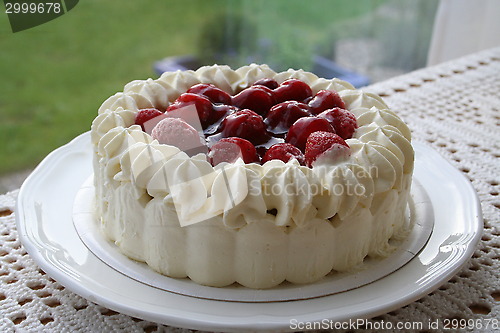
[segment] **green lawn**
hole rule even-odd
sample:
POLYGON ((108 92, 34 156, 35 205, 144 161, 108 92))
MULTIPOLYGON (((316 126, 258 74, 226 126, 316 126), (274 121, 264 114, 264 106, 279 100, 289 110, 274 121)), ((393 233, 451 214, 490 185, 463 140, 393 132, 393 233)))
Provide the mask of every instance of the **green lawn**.
POLYGON ((317 45, 322 43, 324 28, 334 22, 371 10, 375 2, 370 0, 353 2, 349 0, 328 1, 252 0, 238 1, 234 0, 134 1, 104 0, 83 0, 72 11, 53 21, 26 31, 11 33, 6 13, 0 13, 0 143, 0 174, 33 167, 49 152, 88 130, 100 104, 109 96, 122 89, 124 85, 131 80, 155 77, 152 66, 155 61, 166 56, 184 54, 196 52, 198 36, 207 19, 226 9, 244 9, 250 19, 255 22, 258 34, 275 40, 277 57, 295 57, 302 54, 300 40, 317 45))

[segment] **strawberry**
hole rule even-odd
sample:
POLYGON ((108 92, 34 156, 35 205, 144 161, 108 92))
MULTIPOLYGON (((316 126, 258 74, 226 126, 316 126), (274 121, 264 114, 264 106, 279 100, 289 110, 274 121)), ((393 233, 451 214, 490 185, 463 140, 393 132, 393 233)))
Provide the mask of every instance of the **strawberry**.
POLYGON ((345 108, 345 104, 337 92, 329 90, 321 90, 316 93, 314 97, 307 102, 313 114, 316 115, 328 109, 334 108, 336 107, 345 108))
MULTIPOLYGON (((136 114, 135 119, 135 123, 136 125, 140 125, 143 131, 146 131, 145 127, 145 123, 157 117, 165 115, 164 114, 164 113, 154 108, 150 108, 146 109, 142 109, 136 114)), ((155 126, 150 126, 153 127, 155 126)))
POLYGON ((152 131, 151 136, 161 144, 165 144, 175 146, 189 155, 193 155, 200 152, 205 152, 206 154, 207 148, 203 138, 201 138, 197 130, 190 125, 184 120, 180 118, 172 118, 166 117, 155 126, 152 131))
POLYGON ((193 105, 196 107, 197 115, 201 124, 202 128, 207 128, 211 124, 213 116, 213 105, 211 101, 205 96, 192 93, 182 93, 176 100, 176 101, 167 108, 166 113, 172 112, 180 109, 181 113, 183 108, 193 105))
POLYGON ((234 163, 238 158, 242 159, 244 163, 248 163, 259 162, 259 158, 255 147, 252 143, 247 140, 237 137, 230 137, 221 139, 212 146, 208 155, 213 166, 214 166, 222 162, 234 163))
POLYGON ((287 143, 278 143, 270 147, 265 154, 262 160, 262 164, 268 161, 273 159, 277 159, 282 161, 286 163, 293 158, 297 159, 300 164, 304 166, 304 156, 302 152, 296 147, 291 144, 287 143))
POLYGON ((246 109, 240 110, 230 114, 221 122, 221 132, 223 137, 239 137, 247 140, 257 145, 266 142, 269 138, 264 122, 261 116, 251 110, 246 109))
POLYGON ((313 163, 319 158, 317 157, 327 156, 331 161, 335 161, 343 156, 348 155, 350 148, 346 142, 338 135, 334 133, 322 131, 318 131, 313 133, 308 137, 305 150, 305 163, 308 167, 312 167, 313 163))
POLYGON ((278 87, 279 85, 274 79, 266 78, 258 80, 252 85, 260 85, 265 86, 271 89, 274 89, 278 87))
POLYGON ((201 83, 191 87, 191 88, 187 90, 187 93, 192 93, 205 96, 213 103, 218 103, 230 105, 231 103, 231 97, 229 94, 212 84, 201 83))
POLYGON ((288 79, 282 83, 274 90, 276 98, 276 100, 278 103, 291 100, 302 101, 312 96, 312 90, 308 84, 300 80, 296 79, 288 79))
POLYGON ((302 117, 306 117, 311 116, 308 105, 300 102, 294 101, 286 101, 273 106, 270 110, 265 120, 265 122, 270 128, 272 132, 277 133, 283 133, 287 131, 294 122, 298 119, 302 117))
POLYGON ((335 130, 327 120, 315 117, 302 117, 297 120, 290 128, 284 141, 298 147, 301 151, 305 151, 306 143, 307 139, 311 133, 318 131, 323 131, 335 133, 335 130))
POLYGON ((241 109, 249 109, 257 113, 262 116, 265 116, 269 110, 275 103, 275 99, 273 90, 263 85, 255 85, 243 90, 232 98, 233 105, 241 109))
POLYGON ((345 140, 351 138, 355 130, 358 126, 355 116, 350 112, 344 109, 338 107, 333 109, 325 110, 316 117, 327 120, 331 124, 335 130, 335 132, 345 140))

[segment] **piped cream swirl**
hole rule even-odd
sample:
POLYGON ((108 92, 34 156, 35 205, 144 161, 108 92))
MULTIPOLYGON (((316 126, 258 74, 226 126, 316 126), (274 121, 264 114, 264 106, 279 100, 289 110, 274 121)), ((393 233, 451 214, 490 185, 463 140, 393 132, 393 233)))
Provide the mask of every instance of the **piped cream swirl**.
POLYGON ((134 124, 136 112, 126 109, 119 107, 115 110, 110 110, 108 109, 101 113, 93 120, 91 128, 91 139, 92 143, 96 145, 102 137, 106 133, 116 127, 122 127, 126 128, 134 124))

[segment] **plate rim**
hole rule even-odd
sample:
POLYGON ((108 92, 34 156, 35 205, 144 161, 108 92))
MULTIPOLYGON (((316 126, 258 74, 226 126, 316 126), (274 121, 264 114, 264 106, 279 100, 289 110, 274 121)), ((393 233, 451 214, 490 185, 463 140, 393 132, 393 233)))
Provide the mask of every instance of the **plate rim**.
MULTIPOLYGON (((44 257, 42 246, 33 236, 28 227, 25 209, 36 209, 36 203, 32 202, 30 207, 30 188, 35 187, 46 171, 65 154, 84 153, 81 157, 91 153, 90 148, 90 132, 85 132, 69 142, 51 152, 35 169, 27 178, 21 187, 16 204, 16 225, 20 240, 30 256, 46 273, 68 289, 91 301, 128 315, 163 324, 193 329, 224 330, 242 330, 255 329, 290 330, 290 321, 286 318, 273 316, 263 312, 248 314, 244 317, 231 317, 221 314, 217 316, 207 314, 202 318, 188 317, 194 313, 185 312, 163 313, 159 314, 138 308, 132 304, 121 304, 117 301, 118 295, 114 299, 98 294, 93 294, 88 290, 73 277, 66 274, 53 262, 44 257)), ((428 158, 444 165, 452 174, 454 178, 467 193, 467 198, 472 200, 468 202, 468 211, 475 211, 469 224, 471 237, 467 241, 467 246, 458 258, 450 264, 444 273, 431 278, 432 283, 422 284, 408 293, 392 299, 386 300, 382 306, 355 310, 350 313, 350 318, 369 318, 389 312, 408 304, 428 294, 450 279, 458 271, 464 266, 472 255, 482 235, 483 224, 482 213, 479 198, 474 188, 467 178, 437 152, 426 145, 417 142, 413 144, 414 148, 428 158)), ((347 320, 347 316, 336 316, 326 307, 322 312, 303 315, 299 318, 309 321, 318 321, 329 316, 338 320, 347 320)), ((308 304, 318 301, 318 298, 309 300, 300 300, 283 303, 308 304)), ((319 297, 323 301, 335 298, 338 295, 319 297)), ((228 303, 222 301, 204 300, 210 303, 228 303)), ((249 303, 236 303, 242 307, 246 307, 249 303)), ((135 299, 133 303, 144 301, 135 299)), ((202 301, 191 297, 196 302, 202 301)), ((340 294, 347 294, 352 292, 348 291, 340 294)), ((190 297, 177 295, 182 298, 190 297)))

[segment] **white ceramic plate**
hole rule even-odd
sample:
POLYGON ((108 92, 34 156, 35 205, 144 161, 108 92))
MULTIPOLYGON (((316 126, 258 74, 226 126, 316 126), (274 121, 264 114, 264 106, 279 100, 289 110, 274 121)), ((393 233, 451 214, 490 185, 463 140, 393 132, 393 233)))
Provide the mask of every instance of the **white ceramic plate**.
POLYGON ((251 302, 230 302, 197 298, 168 292, 137 281, 111 268, 91 252, 80 239, 72 222, 73 203, 77 192, 92 172, 92 150, 88 131, 50 154, 25 181, 19 193, 16 213, 18 233, 23 244, 30 255, 45 272, 69 289, 91 301, 120 312, 136 317, 169 325, 194 329, 233 331, 238 330, 289 330, 291 323, 304 322, 320 322, 324 320, 343 321, 355 318, 370 318, 404 306, 436 289, 455 274, 471 256, 480 237, 483 226, 479 201, 469 181, 433 150, 423 145, 415 144, 416 160, 414 176, 427 194, 432 205, 435 221, 431 236, 423 249, 403 267, 376 281, 358 288, 328 296, 284 302, 255 303, 251 302))

